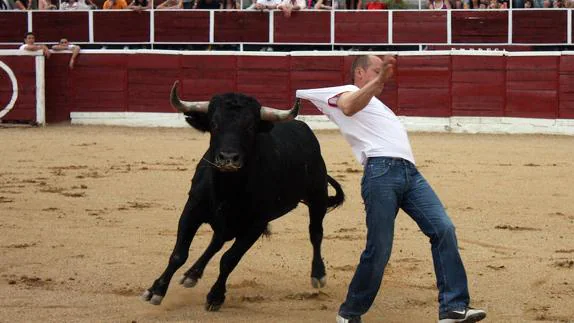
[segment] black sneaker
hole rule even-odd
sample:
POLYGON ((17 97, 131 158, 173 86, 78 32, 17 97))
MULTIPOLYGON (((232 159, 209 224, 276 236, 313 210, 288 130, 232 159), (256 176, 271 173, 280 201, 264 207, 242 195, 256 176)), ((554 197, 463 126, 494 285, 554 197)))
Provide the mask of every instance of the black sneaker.
POLYGON ((339 314, 338 314, 336 318, 336 322, 339 323, 361 323, 361 317, 357 317, 351 318, 349 319, 345 318, 339 314))
POLYGON ((454 311, 450 311, 446 313, 439 316, 439 323, 453 323, 458 322, 471 323, 480 321, 486 317, 486 313, 484 310, 476 309, 468 307, 463 310, 454 311))

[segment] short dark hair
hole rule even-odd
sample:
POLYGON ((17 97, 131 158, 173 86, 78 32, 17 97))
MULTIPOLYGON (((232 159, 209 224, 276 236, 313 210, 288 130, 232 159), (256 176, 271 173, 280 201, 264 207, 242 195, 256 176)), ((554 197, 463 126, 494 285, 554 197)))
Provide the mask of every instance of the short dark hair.
POLYGON ((26 38, 30 35, 34 36, 36 35, 32 32, 26 32, 25 35, 24 39, 25 38, 26 38))
POLYGON ((366 70, 370 65, 371 64, 370 55, 361 55, 356 57, 352 64, 351 71, 351 82, 353 83, 355 82, 354 77, 355 70, 360 67, 366 70))

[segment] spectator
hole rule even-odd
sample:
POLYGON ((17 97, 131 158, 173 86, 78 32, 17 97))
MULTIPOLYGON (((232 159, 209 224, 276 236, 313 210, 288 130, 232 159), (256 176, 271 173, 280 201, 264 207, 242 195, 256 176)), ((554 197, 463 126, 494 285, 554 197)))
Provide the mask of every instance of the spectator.
MULTIPOLYGON (((445 9, 450 9, 452 8, 450 2, 447 0, 428 0, 428 8, 431 9, 438 9, 436 10, 445 9)), ((472 0, 475 1, 479 1, 477 0, 472 0)))
POLYGON ((152 8, 152 6, 153 0, 131 0, 133 1, 129 4, 128 8, 133 10, 138 11, 144 10, 152 8))
POLYGON ((57 6, 51 3, 51 0, 38 0, 38 9, 41 10, 53 10, 57 9, 57 6))
MULTIPOLYGON (((388 8, 386 3, 384 1, 380 0, 370 0, 365 4, 363 4, 363 0, 359 0, 357 5, 358 9, 373 10, 384 10, 388 8)), ((447 1, 449 0, 444 0, 447 1)))
POLYGON ((223 3, 219 0, 195 0, 193 5, 193 9, 223 9, 223 3))
POLYGON ((297 11, 302 10, 306 8, 306 4, 305 0, 283 0, 277 7, 277 9, 282 11, 285 17, 290 17, 292 12, 293 11, 297 11))
POLYGON ((63 0, 63 2, 61 2, 60 9, 61 10, 77 10, 79 5, 77 1, 75 0, 63 0))
POLYGON ((32 10, 32 0, 15 0, 14 5, 14 9, 19 10, 32 10))
POLYGON ((271 10, 273 9, 277 9, 278 5, 281 4, 281 0, 257 0, 257 1, 254 8, 257 10, 263 10, 267 9, 271 10))
POLYGON ((80 10, 87 10, 98 9, 98 6, 91 0, 78 0, 77 3, 77 9, 80 10))
POLYGON ((498 9, 499 7, 498 0, 490 0, 488 5, 487 8, 490 9, 498 9))
POLYGON ((192 9, 194 4, 194 0, 182 0, 182 3, 183 9, 192 9))
POLYGON ((314 9, 321 10, 328 10, 337 9, 333 7, 336 7, 337 5, 337 1, 329 0, 317 0, 317 1, 314 6, 314 9))
POLYGON ((127 9, 128 6, 126 0, 106 0, 103 5, 103 9, 109 10, 126 9, 127 9))
POLYGON ((223 4, 224 2, 223 9, 239 9, 241 5, 238 1, 232 0, 224 0, 223 2, 223 4))
POLYGON ((9 6, 9 4, 7 0, 0 0, 0 11, 5 10, 12 10, 11 6, 9 6))
POLYGON ((183 8, 183 4, 181 0, 167 0, 157 6, 156 9, 181 9, 183 8))
POLYGON ((564 8, 564 4, 562 0, 554 0, 553 3, 553 8, 564 8))
POLYGON ((508 9, 509 7, 509 0, 497 0, 498 4, 498 8, 501 9, 508 9))
POLYGON ((47 46, 43 45, 39 45, 35 44, 35 37, 34 33, 28 31, 25 35, 24 44, 19 47, 19 50, 33 51, 37 51, 41 50, 46 58, 49 58, 51 53, 50 52, 47 46))
POLYGON ((533 3, 532 0, 524 0, 524 8, 531 8, 533 7, 533 3))
POLYGON ((52 50, 57 51, 63 51, 65 50, 72 51, 72 55, 70 60, 69 63, 69 69, 73 69, 77 57, 80 51, 80 47, 77 45, 72 44, 66 39, 68 38, 62 38, 59 42, 59 43, 53 46, 52 45, 52 50))

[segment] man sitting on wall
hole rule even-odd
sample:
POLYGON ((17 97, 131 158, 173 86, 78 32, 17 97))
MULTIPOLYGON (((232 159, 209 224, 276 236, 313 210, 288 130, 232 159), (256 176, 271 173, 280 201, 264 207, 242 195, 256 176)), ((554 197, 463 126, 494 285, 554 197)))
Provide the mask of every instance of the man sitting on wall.
POLYGON ((72 44, 66 39, 68 38, 62 38, 59 42, 59 43, 53 46, 52 45, 52 50, 57 51, 62 51, 67 50, 72 52, 72 54, 71 58, 69 62, 69 68, 72 69, 74 68, 75 61, 80 51, 80 47, 77 45, 72 44))

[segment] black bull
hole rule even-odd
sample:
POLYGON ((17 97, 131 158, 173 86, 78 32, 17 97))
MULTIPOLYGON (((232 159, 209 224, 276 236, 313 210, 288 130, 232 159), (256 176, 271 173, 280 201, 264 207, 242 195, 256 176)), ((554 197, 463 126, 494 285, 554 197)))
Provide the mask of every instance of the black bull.
POLYGON ((206 310, 218 310, 225 300, 226 284, 229 275, 247 251, 266 230, 269 222, 282 216, 292 210, 302 201, 308 206, 310 217, 309 232, 313 250, 311 281, 315 288, 325 286, 326 274, 321 254, 321 244, 323 236, 322 222, 327 210, 338 206, 344 202, 344 194, 338 182, 328 175, 317 138, 306 124, 292 119, 298 114, 299 100, 291 111, 283 111, 262 107, 254 98, 240 94, 232 93, 214 96, 210 102, 184 102, 177 97, 177 81, 172 89, 171 101, 173 106, 185 113, 187 122, 198 130, 211 133, 210 146, 197 166, 188 199, 180 218, 178 226, 177 240, 165 271, 142 296, 144 300, 156 305, 160 304, 176 271, 186 262, 192 240, 201 224, 208 223, 214 231, 210 244, 200 257, 184 275, 180 282, 186 287, 193 287, 201 277, 208 262, 222 247, 225 242, 234 239, 234 243, 223 255, 220 262, 220 274, 207 296, 206 310), (336 191, 336 196, 328 196, 328 182, 336 191))

